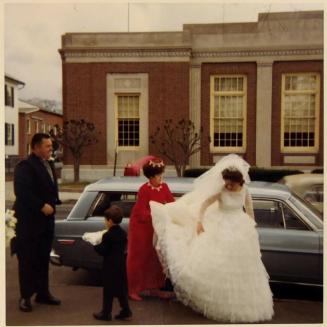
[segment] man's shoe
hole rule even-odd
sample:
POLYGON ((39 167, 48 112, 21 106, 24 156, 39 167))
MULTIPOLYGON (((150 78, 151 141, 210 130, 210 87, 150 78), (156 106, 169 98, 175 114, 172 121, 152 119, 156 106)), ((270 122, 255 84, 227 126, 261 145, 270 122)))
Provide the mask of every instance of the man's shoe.
POLYGON ((30 312, 32 311, 32 307, 30 298, 21 298, 19 301, 19 309, 24 312, 30 312))
POLYGON ((120 320, 131 320, 132 316, 132 312, 130 311, 126 313, 126 312, 121 311, 118 315, 115 315, 115 319, 120 320))
POLYGON ((37 294, 35 298, 35 302, 43 304, 56 305, 60 305, 61 303, 61 301, 50 294, 49 294, 46 296, 44 296, 37 294))
POLYGON ((107 314, 102 311, 101 311, 97 313, 93 313, 93 317, 98 320, 111 321, 112 319, 111 315, 107 314))

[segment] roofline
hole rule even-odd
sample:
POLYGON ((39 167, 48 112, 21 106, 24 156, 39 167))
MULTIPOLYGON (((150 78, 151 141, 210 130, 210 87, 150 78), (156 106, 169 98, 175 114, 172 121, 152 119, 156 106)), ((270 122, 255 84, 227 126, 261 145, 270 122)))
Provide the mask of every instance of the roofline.
POLYGON ((63 115, 63 113, 55 112, 51 111, 41 108, 38 110, 49 114, 50 114, 62 117, 63 115))
POLYGON ((23 108, 21 106, 18 110, 20 115, 21 114, 28 114, 33 113, 39 111, 39 108, 23 108), (27 111, 22 111, 25 110, 27 111))
POLYGON ((5 73, 5 78, 16 83, 17 84, 26 86, 25 85, 25 83, 17 79, 6 74, 5 73))

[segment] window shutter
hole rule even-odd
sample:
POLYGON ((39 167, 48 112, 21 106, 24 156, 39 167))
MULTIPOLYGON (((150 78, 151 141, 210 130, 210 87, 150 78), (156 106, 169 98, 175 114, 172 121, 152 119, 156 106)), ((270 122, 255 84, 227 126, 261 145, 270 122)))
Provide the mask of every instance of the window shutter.
POLYGON ((15 125, 13 123, 12 126, 12 130, 11 128, 12 138, 12 145, 16 144, 15 143, 15 134, 14 129, 15 125))
POLYGON ((14 107, 14 87, 11 87, 11 106, 14 107))
POLYGON ((8 125, 9 124, 5 123, 5 145, 8 145, 8 125))
POLYGON ((5 105, 9 105, 9 99, 8 94, 9 96, 8 91, 8 87, 9 86, 5 85, 5 105))

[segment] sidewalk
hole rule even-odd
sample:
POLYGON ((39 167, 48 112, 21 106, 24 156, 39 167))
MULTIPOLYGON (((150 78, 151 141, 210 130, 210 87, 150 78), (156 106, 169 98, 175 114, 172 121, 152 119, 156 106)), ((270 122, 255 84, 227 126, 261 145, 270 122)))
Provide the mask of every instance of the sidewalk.
MULTIPOLYGON (((59 196, 60 200, 64 202, 66 201, 73 200, 77 200, 82 192, 82 190, 71 192, 65 189, 65 191, 59 191, 59 196)), ((14 201, 15 199, 15 197, 13 189, 13 181, 6 181, 5 184, 5 200, 8 201, 14 201)), ((60 189, 60 184, 59 187, 60 189)))

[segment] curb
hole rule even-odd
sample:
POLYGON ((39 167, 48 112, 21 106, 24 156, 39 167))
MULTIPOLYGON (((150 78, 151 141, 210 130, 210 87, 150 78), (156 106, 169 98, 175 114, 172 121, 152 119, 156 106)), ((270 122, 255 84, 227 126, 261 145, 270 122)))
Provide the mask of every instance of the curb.
POLYGON ((63 192, 78 193, 82 193, 84 189, 85 188, 72 188, 60 187, 59 185, 59 192, 63 192))

